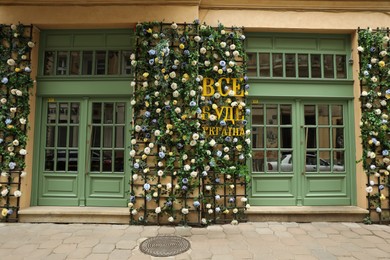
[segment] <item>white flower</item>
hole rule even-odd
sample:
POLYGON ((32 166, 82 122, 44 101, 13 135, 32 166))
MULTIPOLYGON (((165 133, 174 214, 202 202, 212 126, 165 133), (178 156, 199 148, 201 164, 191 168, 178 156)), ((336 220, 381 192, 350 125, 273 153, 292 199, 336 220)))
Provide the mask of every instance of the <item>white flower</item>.
POLYGON ((132 215, 135 215, 139 212, 135 209, 133 209, 131 212, 132 215))
POLYGON ((246 202, 247 200, 247 198, 246 197, 242 197, 241 200, 242 202, 246 202))
POLYGON ((132 177, 133 181, 136 181, 138 178, 138 174, 133 174, 132 177))
POLYGON ((362 91, 361 96, 365 96, 364 97, 368 95, 368 92, 366 91, 362 91))
POLYGON ((230 156, 226 154, 223 158, 225 160, 230 160, 230 156))
POLYGON ((181 212, 183 213, 181 214, 185 214, 185 215, 189 213, 189 209, 187 208, 182 208, 181 212))
POLYGON ((168 219, 169 222, 173 222, 174 220, 174 219, 171 215, 168 219))
POLYGON ((136 143, 136 139, 132 139, 131 142, 132 145, 135 145, 136 143))
POLYGON ((178 107, 176 107, 175 110, 175 112, 179 114, 180 112, 181 114, 181 109, 178 107))
POLYGON ((197 143, 197 141, 193 140, 190 141, 190 146, 195 146, 197 143))
POLYGON ((26 171, 22 171, 20 175, 20 177, 24 178, 27 174, 27 172, 26 171))
POLYGON ((238 211, 238 209, 236 208, 235 209, 234 207, 233 212, 235 215, 238 211))
POLYGON ((197 35, 197 36, 194 37, 195 42, 199 42, 201 39, 201 37, 197 35))
POLYGON ((190 96, 195 96, 196 95, 196 91, 195 90, 191 90, 190 92, 190 96))
POLYGON ((245 208, 246 206, 246 209, 250 209, 251 205, 250 207, 250 204, 246 204, 245 208))
POLYGON ((16 139, 15 140, 14 139, 12 143, 14 146, 18 146, 19 145, 19 141, 16 139))
POLYGON ((372 108, 372 104, 371 103, 367 103, 365 106, 369 109, 372 108))
POLYGON ((7 103, 7 99, 6 98, 2 98, 0 101, 3 105, 4 104, 7 103))
POLYGON ((238 57, 239 56, 239 52, 236 50, 234 51, 233 52, 233 56, 238 57))
POLYGON ((7 195, 9 191, 8 189, 3 189, 1 192, 1 194, 3 197, 7 195))
POLYGON ((232 220, 231 223, 231 225, 238 225, 238 221, 236 220, 232 220))
POLYGON ((131 105, 135 105, 136 103, 137 102, 133 99, 132 101, 131 99, 131 105))
POLYGON ((202 224, 206 225, 207 223, 207 222, 206 218, 202 218, 201 221, 202 224))
POLYGON ((8 58, 7 63, 9 66, 14 66, 16 63, 14 59, 9 59, 8 58))
POLYGON ((16 30, 17 28, 18 27, 14 24, 13 24, 9 27, 11 27, 11 30, 16 30))
POLYGON ((224 152, 228 153, 226 152, 229 152, 230 149, 228 148, 230 147, 224 147, 223 151, 224 149, 224 152))
POLYGON ((212 139, 209 141, 209 145, 213 147, 214 145, 215 147, 216 141, 213 139, 212 139))
POLYGON ((175 30, 179 27, 178 26, 176 23, 172 23, 171 28, 175 30))
POLYGON ((155 213, 158 214, 161 212, 161 207, 157 207, 155 210, 155 213))
POLYGON ((141 126, 137 125, 135 127, 135 131, 138 132, 140 132, 142 130, 141 126))
POLYGON ((218 92, 214 94, 214 98, 219 99, 221 95, 220 96, 220 92, 219 94, 218 92))
POLYGON ((369 180, 371 181, 369 182, 371 186, 375 185, 375 182, 373 180, 369 180))
POLYGON ((379 109, 375 109, 374 111, 376 115, 380 115, 381 114, 381 110, 379 109))
POLYGON ((388 53, 384 50, 385 51, 382 51, 378 54, 382 57, 385 57, 387 54, 388 53))
POLYGON ((252 131, 248 129, 247 131, 246 129, 246 135, 249 136, 251 132, 252 131))
POLYGON ((225 51, 225 56, 230 57, 230 52, 229 51, 225 51))
POLYGON ((167 190, 170 190, 172 188, 172 184, 171 183, 167 183, 166 186, 167 190))
POLYGON ((195 133, 192 135, 193 140, 198 140, 199 138, 199 134, 195 133))
POLYGON ((208 60, 207 59, 204 63, 206 67, 207 65, 207 68, 210 64, 210 61, 208 60))
POLYGON ((212 188, 212 186, 210 185, 206 185, 205 188, 206 190, 210 191, 212 188))
POLYGON ((383 106, 386 106, 387 104, 386 100, 383 100, 379 103, 383 106))
POLYGON ((128 205, 129 208, 131 208, 135 205, 133 203, 129 202, 128 205))
POLYGON ((252 141, 248 138, 244 140, 246 141, 245 142, 249 145, 251 142, 252 141))
POLYGON ((183 165, 185 166, 183 167, 185 171, 189 171, 191 169, 190 165, 186 164, 187 165, 183 165))
POLYGON ((130 60, 134 60, 135 58, 135 54, 133 52, 130 56, 130 60))
POLYGON ((220 44, 221 48, 225 48, 226 46, 226 42, 221 42, 220 44))
POLYGON ((144 88, 148 87, 148 82, 146 80, 144 83, 143 81, 143 85, 142 83, 143 87, 146 87, 144 88))
POLYGON ((192 171, 190 175, 190 176, 194 178, 197 177, 198 173, 196 171, 192 171))
POLYGON ((156 110, 156 114, 157 112, 159 114, 161 111, 160 107, 159 109, 158 107, 156 110))
POLYGON ((35 46, 35 43, 31 41, 29 41, 28 44, 29 47, 32 48, 35 46))
POLYGON ((148 155, 149 153, 150 155, 151 149, 149 147, 145 147, 144 149, 144 153, 148 155))
POLYGON ((214 212, 213 209, 209 209, 208 212, 208 214, 212 214, 214 212))
POLYGON ((357 49, 359 52, 363 52, 364 50, 365 49, 361 46, 358 46, 357 49))
POLYGON ((15 107, 11 107, 10 110, 11 113, 15 113, 17 110, 17 108, 15 107))
POLYGON ((136 82, 134 81, 133 81, 130 83, 131 87, 135 87, 136 86, 136 82))
POLYGON ((136 151, 135 150, 131 150, 129 154, 130 154, 131 157, 134 157, 136 155, 136 151))
POLYGON ((14 192, 14 196, 17 197, 21 197, 22 194, 21 191, 17 190, 15 191, 14 192))
POLYGON ((201 55, 202 54, 205 54, 207 52, 206 48, 202 47, 200 50, 201 55))
POLYGON ((236 46, 233 44, 231 44, 230 47, 231 50, 235 50, 236 46))
POLYGON ((383 210, 379 207, 377 207, 376 210, 377 213, 381 213, 382 211, 383 210))
POLYGON ((371 58, 371 63, 375 64, 376 63, 378 62, 378 59, 374 58, 371 58))
POLYGON ((209 117, 210 122, 211 121, 214 121, 218 118, 216 116, 211 114, 209 117))
POLYGON ((132 66, 136 66, 137 65, 137 61, 136 60, 132 60, 131 63, 132 66))
POLYGON ((175 78, 176 77, 176 73, 173 71, 169 73, 170 78, 175 78))
POLYGON ((161 170, 160 169, 157 173, 157 175, 161 177, 161 175, 162 177, 164 172, 161 170))
POLYGON ((20 155, 26 155, 27 154, 27 150, 23 149, 20 149, 19 152, 20 155))

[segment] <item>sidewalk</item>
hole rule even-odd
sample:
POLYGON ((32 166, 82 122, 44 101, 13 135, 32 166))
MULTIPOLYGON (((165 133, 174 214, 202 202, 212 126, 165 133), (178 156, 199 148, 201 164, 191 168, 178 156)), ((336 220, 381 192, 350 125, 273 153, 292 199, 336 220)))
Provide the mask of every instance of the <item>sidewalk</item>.
POLYGON ((0 223, 0 259, 9 259, 13 260, 26 259, 89 259, 93 260, 106 259, 133 259, 137 260, 148 259, 263 259, 267 260, 282 259, 362 259, 366 260, 377 259, 390 259, 390 226, 382 225, 366 225, 359 223, 328 223, 322 222, 306 223, 253 222, 236 225, 215 225, 204 228, 153 226, 140 226, 92 224, 44 224, 0 223), (140 243, 149 237, 153 237, 159 235, 175 235, 184 237, 190 241, 191 247, 188 251, 176 256, 160 258, 143 254, 139 249, 140 243))

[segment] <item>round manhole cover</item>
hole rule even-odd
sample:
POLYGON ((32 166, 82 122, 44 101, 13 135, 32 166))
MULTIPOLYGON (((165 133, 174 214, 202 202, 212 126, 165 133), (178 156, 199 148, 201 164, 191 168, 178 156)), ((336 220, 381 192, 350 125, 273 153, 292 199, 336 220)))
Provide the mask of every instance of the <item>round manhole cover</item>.
POLYGON ((184 238, 176 236, 158 236, 156 237, 148 238, 140 244, 140 250, 144 253, 153 256, 160 257, 164 257, 177 255, 187 251, 190 247, 189 241, 184 238))

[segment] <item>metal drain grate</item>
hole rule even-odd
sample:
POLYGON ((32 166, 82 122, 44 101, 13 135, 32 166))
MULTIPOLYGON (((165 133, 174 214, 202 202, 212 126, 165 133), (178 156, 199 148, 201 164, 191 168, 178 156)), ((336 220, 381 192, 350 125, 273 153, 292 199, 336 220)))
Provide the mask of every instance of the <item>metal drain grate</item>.
POLYGON ((160 257, 164 257, 177 255, 187 251, 190 247, 189 241, 184 238, 177 236, 158 236, 156 237, 148 238, 140 244, 140 250, 144 253, 153 256, 160 257))

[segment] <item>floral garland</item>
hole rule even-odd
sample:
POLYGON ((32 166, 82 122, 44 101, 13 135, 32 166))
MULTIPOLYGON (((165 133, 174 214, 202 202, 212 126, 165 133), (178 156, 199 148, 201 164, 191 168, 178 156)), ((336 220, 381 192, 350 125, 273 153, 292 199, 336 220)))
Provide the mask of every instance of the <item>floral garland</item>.
POLYGON ((370 29, 359 30, 358 48, 360 60, 361 100, 362 117, 360 123, 363 152, 363 167, 367 175, 368 181, 366 189, 368 201, 369 216, 364 220, 368 223, 375 221, 382 221, 384 218, 383 210, 389 212, 389 208, 384 206, 389 204, 389 183, 390 161, 389 153, 390 149, 389 129, 390 93, 390 67, 389 58, 390 52, 388 31, 382 30, 374 31, 370 29), (374 213, 377 213, 376 217, 374 213))
POLYGON ((26 174, 24 170, 25 166, 25 160, 27 140, 27 130, 28 116, 30 112, 29 101, 29 90, 33 85, 33 81, 30 76, 31 71, 30 58, 30 53, 35 44, 31 41, 32 35, 32 26, 16 25, 0 25, 0 101, 1 105, 0 116, 0 190, 2 199, 1 214, 4 221, 10 221, 12 217, 17 220, 17 211, 19 207, 19 198, 22 194, 20 190, 21 180, 26 174))
POLYGON ((250 155, 250 130, 245 130, 246 116, 251 112, 246 108, 245 99, 249 87, 245 73, 245 54, 242 43, 245 38, 238 29, 226 29, 221 25, 215 28, 195 22, 191 24, 164 24, 156 22, 137 24, 136 29, 137 41, 137 50, 131 57, 131 62, 135 72, 135 79, 130 85, 136 89, 132 102, 134 115, 130 155, 132 160, 131 194, 129 204, 132 223, 159 223, 206 224, 222 221, 229 221, 235 224, 243 218, 243 211, 248 207, 245 189, 248 172, 246 160, 250 155))

